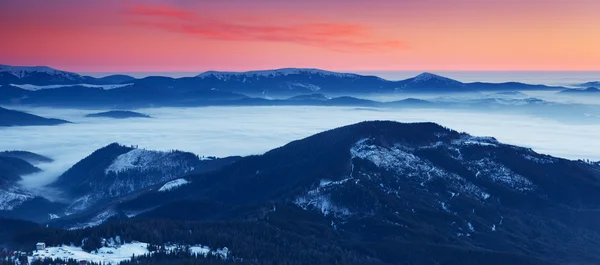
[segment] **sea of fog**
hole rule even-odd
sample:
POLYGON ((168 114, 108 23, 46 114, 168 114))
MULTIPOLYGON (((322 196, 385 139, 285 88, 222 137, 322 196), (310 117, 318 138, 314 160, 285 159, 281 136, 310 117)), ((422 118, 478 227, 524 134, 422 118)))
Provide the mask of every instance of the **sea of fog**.
POLYGON ((24 150, 38 153, 56 159, 54 163, 38 165, 44 172, 24 177, 23 186, 34 187, 49 183, 71 166, 97 149, 114 142, 126 145, 136 145, 142 148, 161 150, 177 149, 192 152, 202 156, 225 156, 259 154, 292 141, 329 129, 367 120, 392 120, 402 122, 415 122, 432 121, 453 129, 479 136, 492 136, 503 142, 532 148, 538 152, 571 159, 581 159, 600 160, 600 141, 597 140, 600 124, 564 124, 559 121, 524 115, 489 114, 460 111, 418 109, 384 109, 337 107, 309 107, 288 106, 284 107, 219 107, 138 109, 138 111, 155 117, 147 119, 141 118, 129 119, 87 118, 83 116, 96 111, 85 110, 42 108, 21 109, 34 114, 65 119, 75 123, 56 126, 8 127, 0 128, 0 150, 24 150))

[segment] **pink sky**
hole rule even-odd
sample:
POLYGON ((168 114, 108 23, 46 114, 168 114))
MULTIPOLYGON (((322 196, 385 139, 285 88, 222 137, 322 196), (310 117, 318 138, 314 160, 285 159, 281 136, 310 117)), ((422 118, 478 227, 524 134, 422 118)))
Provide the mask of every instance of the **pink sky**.
POLYGON ((271 0, 138 1, 96 0, 3 0, 0 4, 0 34, 3 38, 0 53, 0 64, 25 65, 45 65, 77 72, 100 72, 242 70, 290 67, 310 67, 351 71, 414 70, 600 70, 600 1, 594 0, 403 0, 318 0, 291 1, 271 0))

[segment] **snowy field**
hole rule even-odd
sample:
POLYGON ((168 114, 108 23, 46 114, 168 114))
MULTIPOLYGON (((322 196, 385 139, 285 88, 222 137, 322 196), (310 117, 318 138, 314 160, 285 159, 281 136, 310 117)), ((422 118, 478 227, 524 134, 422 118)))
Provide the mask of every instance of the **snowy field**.
POLYGON ((80 247, 67 246, 55 247, 49 247, 44 250, 38 250, 34 251, 32 256, 28 258, 30 262, 36 259, 43 259, 48 258, 55 259, 59 258, 65 260, 69 259, 84 260, 91 262, 113 264, 117 264, 122 261, 129 260, 134 254, 135 256, 144 255, 150 253, 147 248, 147 243, 131 243, 129 244, 124 244, 118 248, 108 247, 104 247, 100 249, 94 254, 83 251, 80 247))
MULTIPOLYGON (((91 253, 86 252, 79 247, 70 246, 48 247, 44 250, 35 250, 32 255, 28 257, 29 263, 36 259, 41 260, 49 258, 54 260, 59 258, 63 260, 73 259, 79 261, 83 260, 103 264, 117 264, 126 260, 130 260, 133 255, 137 256, 149 254, 153 254, 147 249, 148 243, 134 242, 121 245, 117 247, 103 247, 91 253)), ((210 254, 218 255, 224 258, 228 258, 228 251, 226 248, 222 249, 212 250, 206 246, 190 246, 190 253, 193 255, 204 256, 204 257, 210 254)), ((173 245, 165 246, 166 251, 172 251, 178 248, 179 246, 173 245)))
POLYGON ((45 172, 26 176, 23 183, 26 187, 33 187, 49 183, 74 164, 94 151, 113 142, 129 145, 137 145, 141 148, 166 151, 176 149, 192 152, 202 156, 225 156, 259 154, 287 143, 326 130, 367 120, 393 120, 403 122, 417 122, 432 121, 453 129, 479 136, 492 136, 505 143, 529 147, 538 152, 566 158, 600 160, 600 141, 596 141, 600 128, 600 124, 566 124, 558 121, 525 115, 492 114, 461 111, 415 109, 386 109, 339 107, 222 107, 137 109, 142 113, 156 117, 152 119, 91 119, 83 117, 98 110, 80 110, 41 108, 23 109, 35 114, 70 120, 76 123, 56 126, 9 127, 0 129, 0 150, 25 150, 47 155, 57 161, 39 165, 45 172))

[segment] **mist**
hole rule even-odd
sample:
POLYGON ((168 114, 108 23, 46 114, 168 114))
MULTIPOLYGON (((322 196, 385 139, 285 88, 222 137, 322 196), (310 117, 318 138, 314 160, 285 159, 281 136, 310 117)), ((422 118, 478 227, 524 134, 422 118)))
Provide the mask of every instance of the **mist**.
POLYGON ((53 126, 9 127, 0 129, 0 150, 22 150, 34 152, 53 158, 56 162, 36 165, 44 172, 25 176, 21 183, 25 188, 36 189, 52 182, 67 169, 96 150, 113 142, 155 150, 170 150, 175 149, 192 152, 201 156, 223 156, 260 154, 294 140, 300 139, 322 131, 367 120, 392 120, 402 122, 435 122, 455 130, 478 136, 493 136, 502 142, 531 148, 537 152, 570 159, 581 159, 600 160, 600 141, 595 140, 600 129, 600 124, 568 124, 550 119, 527 115, 506 114, 451 110, 333 107, 309 107, 287 106, 283 107, 210 107, 188 108, 156 108, 135 110, 153 117, 148 119, 130 119, 84 118, 95 110, 39 108, 20 108, 31 113, 51 117, 65 119, 75 123, 53 126))

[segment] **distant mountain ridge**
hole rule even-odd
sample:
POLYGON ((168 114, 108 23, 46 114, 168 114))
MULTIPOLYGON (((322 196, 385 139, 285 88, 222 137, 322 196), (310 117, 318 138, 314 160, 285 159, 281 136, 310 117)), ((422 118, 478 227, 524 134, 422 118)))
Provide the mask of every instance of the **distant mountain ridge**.
POLYGON ((585 88, 589 87, 593 87, 600 88, 600 81, 593 81, 584 83, 576 85, 580 87, 585 87, 585 88))
POLYGON ((116 84, 134 80, 134 77, 123 75, 115 75, 99 78, 95 78, 87 76, 82 76, 78 74, 70 72, 59 70, 45 66, 19 66, 1 65, 0 63, 0 85, 17 84, 46 85, 58 85, 81 84, 116 84))
POLYGON ((101 78, 87 77, 46 67, 21 68, 4 66, 5 71, 0 71, 0 104, 19 104, 52 106, 139 107, 164 106, 194 106, 217 105, 238 100, 243 100, 249 97, 272 97, 287 98, 300 95, 320 93, 327 95, 346 96, 379 93, 475 93, 483 91, 550 90, 564 90, 564 87, 554 87, 542 85, 533 85, 515 82, 497 83, 465 83, 430 73, 423 73, 415 77, 399 81, 386 80, 379 77, 347 73, 341 73, 309 68, 287 68, 268 70, 241 72, 230 72, 208 71, 193 77, 174 78, 154 76, 138 79, 129 76, 117 75, 101 78), (69 85, 69 87, 58 87, 29 91, 9 84, 56 85, 69 85), (85 84, 95 84, 112 85, 111 89, 85 86, 85 84))

